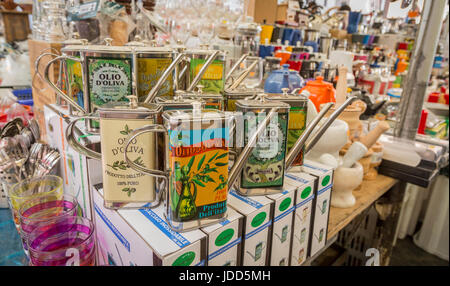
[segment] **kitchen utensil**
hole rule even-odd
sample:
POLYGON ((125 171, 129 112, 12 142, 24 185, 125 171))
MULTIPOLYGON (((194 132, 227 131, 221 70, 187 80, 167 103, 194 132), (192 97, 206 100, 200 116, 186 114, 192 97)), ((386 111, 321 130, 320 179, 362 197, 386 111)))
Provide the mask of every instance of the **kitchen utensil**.
POLYGON ((268 77, 265 81, 264 88, 264 92, 270 94, 283 94, 282 88, 288 88, 290 93, 295 89, 303 87, 305 81, 301 77, 297 71, 289 70, 289 64, 284 64, 282 68, 278 70, 272 71, 268 77))
POLYGON ((20 234, 25 252, 28 256, 28 247, 27 242, 29 234, 41 223, 45 223, 49 225, 56 220, 62 217, 69 216, 73 217, 77 215, 78 204, 76 198, 68 194, 64 194, 63 197, 51 195, 44 196, 29 200, 23 203, 18 212, 20 224, 20 234))
POLYGON ((357 202, 352 192, 355 189, 360 185, 363 179, 363 169, 362 165, 358 161, 350 167, 339 166, 334 172, 333 188, 332 192, 331 201, 331 206, 341 208, 348 208, 353 206, 357 202))
POLYGON ((19 182, 10 188, 9 192, 9 196, 11 209, 13 215, 13 219, 17 229, 19 230, 20 226, 18 212, 22 205, 28 200, 47 195, 52 195, 61 198, 63 194, 63 181, 61 177, 50 175, 45 176, 41 177, 28 178, 19 182))
POLYGON ((304 87, 299 91, 302 92, 306 90, 310 93, 309 98, 314 104, 318 112, 320 110, 320 106, 325 103, 332 102, 334 103, 336 101, 335 96, 335 91, 332 84, 324 81, 322 76, 317 76, 316 80, 308 81, 304 87))
POLYGON ((57 220, 50 225, 43 223, 39 224, 29 235, 28 246, 30 257, 30 264, 33 266, 95 266, 96 258, 96 241, 94 225, 89 219, 80 217, 65 217, 57 220))

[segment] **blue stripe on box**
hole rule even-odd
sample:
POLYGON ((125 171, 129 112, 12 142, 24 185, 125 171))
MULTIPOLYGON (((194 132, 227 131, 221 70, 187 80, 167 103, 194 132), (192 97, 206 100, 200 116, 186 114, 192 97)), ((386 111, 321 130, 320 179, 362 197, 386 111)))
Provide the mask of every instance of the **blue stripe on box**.
POLYGON ((253 236, 259 232, 263 230, 272 224, 272 220, 269 220, 268 222, 256 229, 245 235, 245 239, 248 239, 253 236))
POLYGON ((325 169, 320 167, 314 166, 308 164, 304 164, 304 166, 312 169, 321 171, 322 172, 327 172, 331 170, 332 169, 325 169))
POLYGON ((105 223, 108 227, 118 239, 125 247, 130 253, 130 244, 124 237, 109 220, 103 213, 95 203, 94 204, 94 208, 96 212, 105 223))
POLYGON ((318 196, 319 195, 323 193, 329 189, 334 185, 332 184, 331 184, 326 187, 322 189, 318 192, 318 196))
POLYGON ((304 179, 291 174, 285 174, 285 176, 289 178, 298 182, 305 183, 303 184, 309 183, 309 181, 304 179))
POLYGON ((226 219, 223 221, 219 222, 219 224, 221 224, 223 226, 227 225, 227 224, 231 222, 227 219, 226 219))
POLYGON ((258 209, 262 207, 264 206, 260 203, 248 197, 240 196, 242 195, 237 194, 235 190, 234 189, 230 191, 229 194, 238 199, 258 209))
POLYGON ((171 240, 175 243, 181 248, 186 246, 190 244, 190 241, 188 240, 179 233, 171 229, 169 225, 165 222, 165 220, 158 216, 156 213, 149 209, 139 209, 140 212, 147 218, 158 228, 171 240))
POLYGON ((293 205, 292 207, 278 216, 274 218, 274 223, 279 220, 286 216, 290 213, 294 211, 295 207, 293 205))
POLYGON ((197 264, 194 266, 204 266, 205 264, 205 260, 204 259, 202 260, 197 264))
POLYGON ((208 256, 208 261, 214 258, 228 250, 241 242, 241 237, 238 237, 237 239, 223 247, 218 250, 214 252, 209 255, 208 256))
POLYGON ((310 201, 314 198, 314 195, 311 196, 301 202, 297 204, 296 204, 295 208, 298 208, 304 205, 310 201))

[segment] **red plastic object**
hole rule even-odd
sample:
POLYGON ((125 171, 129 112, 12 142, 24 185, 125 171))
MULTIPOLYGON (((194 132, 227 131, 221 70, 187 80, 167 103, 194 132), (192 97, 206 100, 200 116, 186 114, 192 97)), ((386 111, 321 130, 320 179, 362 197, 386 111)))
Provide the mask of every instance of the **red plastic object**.
POLYGON ((408 50, 408 43, 404 42, 400 42, 399 44, 398 42, 398 48, 396 49, 401 50, 408 50))
POLYGON ((444 94, 445 103, 448 105, 449 105, 449 94, 447 93, 448 94, 444 94))
POLYGON ((436 92, 433 92, 429 94, 428 98, 428 102, 435 103, 437 103, 439 100, 440 93, 436 92))
POLYGON ((425 134, 426 123, 428 115, 428 111, 427 111, 424 109, 423 108, 421 116, 417 133, 421 134, 425 134))
POLYGON ((289 68, 293 70, 300 71, 302 63, 301 61, 293 61, 289 60, 288 62, 287 60, 287 64, 289 64, 289 68))
POLYGON ((304 87, 299 91, 307 90, 310 94, 309 98, 315 106, 318 112, 320 111, 320 106, 325 103, 332 102, 336 102, 335 94, 335 90, 332 83, 327 83, 329 82, 324 81, 322 76, 317 76, 316 80, 308 81, 304 87))

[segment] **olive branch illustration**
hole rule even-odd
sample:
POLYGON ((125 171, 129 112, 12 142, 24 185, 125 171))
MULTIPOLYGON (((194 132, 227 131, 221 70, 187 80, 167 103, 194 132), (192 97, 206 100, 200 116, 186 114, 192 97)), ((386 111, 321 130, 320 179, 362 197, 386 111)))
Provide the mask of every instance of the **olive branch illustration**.
MULTIPOLYGON (((188 164, 181 167, 176 165, 174 171, 175 181, 180 182, 180 187, 182 190, 183 186, 188 186, 193 185, 194 190, 193 197, 195 200, 197 193, 197 186, 206 187, 206 183, 212 182, 213 183, 217 182, 209 175, 212 173, 218 173, 217 168, 228 165, 224 162, 216 162, 219 160, 225 158, 228 154, 228 152, 225 152, 219 155, 220 151, 217 151, 214 155, 205 162, 206 158, 206 153, 202 156, 197 165, 197 171, 192 172, 192 176, 190 176, 192 167, 194 163, 196 156, 193 156, 188 163, 188 164)), ((222 189, 227 186, 227 181, 223 175, 219 175, 220 182, 215 189, 214 192, 218 190, 222 189)), ((175 196, 173 202, 176 206, 177 202, 175 196)))
MULTIPOLYGON (((122 160, 116 160, 112 165, 108 164, 106 165, 112 168, 116 171, 120 169, 121 170, 126 170, 131 167, 124 161, 122 160)), ((137 165, 143 167, 145 167, 145 163, 144 165, 142 158, 141 160, 141 156, 132 161, 137 165)))

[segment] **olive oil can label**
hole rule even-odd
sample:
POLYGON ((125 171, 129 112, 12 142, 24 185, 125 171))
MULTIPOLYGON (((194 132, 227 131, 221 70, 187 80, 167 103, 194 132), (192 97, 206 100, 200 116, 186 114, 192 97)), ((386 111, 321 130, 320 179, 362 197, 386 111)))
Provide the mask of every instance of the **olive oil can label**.
POLYGON ((68 91, 69 96, 83 108, 85 108, 84 103, 83 85, 82 74, 82 66, 80 62, 69 59, 65 62, 67 63, 67 75, 68 81, 67 85, 68 91))
POLYGON ((203 99, 206 101, 205 104, 205 109, 222 110, 223 110, 223 104, 224 104, 222 100, 213 100, 203 99))
MULTIPOLYGON (((128 119, 124 120, 112 119, 100 119, 100 129, 107 131, 101 133, 101 142, 103 173, 103 180, 105 201, 112 202, 151 202, 155 200, 154 178, 134 170, 128 165, 124 159, 124 155, 126 140, 129 134, 135 129, 154 122, 147 120, 136 120, 128 119)), ((144 133, 133 140, 129 145, 127 149, 127 155, 131 161, 140 166, 153 169, 155 165, 155 145, 154 134, 148 133, 144 133)))
POLYGON ((215 128, 217 129, 185 130, 169 130, 169 164, 172 171, 170 181, 170 205, 172 213, 172 218, 176 221, 187 221, 205 218, 225 214, 226 208, 228 173, 228 128, 215 128))
MULTIPOLYGON (((290 107, 289 118, 288 130, 287 141, 287 152, 292 148, 299 137, 301 136, 305 129, 306 125, 306 109, 303 107, 290 107)), ((303 148, 295 159, 293 163, 294 166, 301 165, 303 161, 303 148)))
POLYGON ((61 69, 60 86, 59 86, 62 91, 67 94, 68 94, 67 77, 67 66, 61 69))
MULTIPOLYGON (((286 138, 288 122, 288 113, 278 113, 277 120, 272 120, 266 128, 262 136, 260 136, 254 149, 244 166, 241 178, 241 187, 246 188, 277 187, 283 185, 284 173, 284 164, 286 152, 286 138)), ((257 116, 253 119, 244 120, 245 145, 249 139, 256 130, 258 121, 261 121, 265 118, 257 116)))
POLYGON ((228 99, 227 102, 227 111, 236 111, 236 100, 232 99, 228 99))
MULTIPOLYGON (((173 59, 167 58, 138 58, 138 93, 139 101, 142 102, 167 68, 171 63, 173 59)), ((173 96, 173 78, 171 73, 167 79, 164 83, 159 91, 157 96, 173 96)))
MULTIPOLYGON (((219 60, 214 60, 208 68, 199 82, 199 85, 204 85, 203 91, 206 92, 217 93, 221 93, 224 89, 224 62, 219 60)), ((190 65, 191 80, 196 76, 202 67, 206 60, 202 59, 192 59, 190 65)))
POLYGON ((132 78, 131 74, 132 66, 131 59, 99 58, 89 58, 87 59, 89 70, 88 74, 89 80, 89 90, 91 106, 92 110, 94 111, 96 107, 99 107, 109 102, 129 101, 126 97, 132 94, 132 78))

